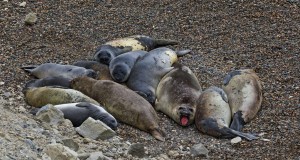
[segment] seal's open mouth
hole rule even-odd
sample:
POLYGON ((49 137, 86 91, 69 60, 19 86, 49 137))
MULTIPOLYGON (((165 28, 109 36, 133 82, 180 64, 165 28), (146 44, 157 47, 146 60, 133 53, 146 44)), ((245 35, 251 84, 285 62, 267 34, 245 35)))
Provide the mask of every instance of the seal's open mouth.
POLYGON ((182 126, 186 126, 187 125, 189 121, 189 117, 185 115, 181 115, 180 118, 180 122, 182 126))

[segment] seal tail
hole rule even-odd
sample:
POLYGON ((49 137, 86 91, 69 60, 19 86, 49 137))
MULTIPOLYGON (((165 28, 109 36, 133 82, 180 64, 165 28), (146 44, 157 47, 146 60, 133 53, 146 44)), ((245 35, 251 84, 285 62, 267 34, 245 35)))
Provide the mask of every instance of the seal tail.
POLYGON ((176 51, 177 56, 182 56, 191 52, 192 51, 188 49, 186 50, 182 50, 176 51))
POLYGON ((153 39, 153 41, 155 45, 155 46, 160 47, 170 45, 175 45, 179 44, 179 42, 174 40, 160 39, 153 39))
POLYGON ((26 71, 27 72, 31 73, 33 69, 34 69, 39 66, 35 65, 31 65, 29 66, 25 66, 19 67, 22 69, 26 71))
POLYGON ((239 136, 246 139, 250 141, 253 140, 257 139, 259 138, 254 135, 249 133, 245 133, 233 130, 234 129, 228 128, 229 129, 229 133, 233 134, 234 135, 239 136))
POLYGON ((150 131, 150 134, 155 138, 158 140, 163 141, 165 141, 164 134, 165 136, 164 132, 158 129, 153 129, 155 130, 150 131))

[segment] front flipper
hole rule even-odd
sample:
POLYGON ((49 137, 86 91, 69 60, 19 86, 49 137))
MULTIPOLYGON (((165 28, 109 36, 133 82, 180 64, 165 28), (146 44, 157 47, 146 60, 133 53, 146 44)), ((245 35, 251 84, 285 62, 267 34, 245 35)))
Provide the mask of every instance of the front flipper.
POLYGON ((176 51, 177 56, 182 56, 191 52, 192 51, 188 49, 186 50, 182 50, 176 51))
POLYGON ((163 141, 165 141, 165 137, 164 139, 165 134, 164 131, 157 129, 153 129, 155 130, 151 130, 150 133, 152 136, 158 140, 163 141))
POLYGON ((230 126, 230 128, 237 131, 241 131, 245 124, 245 122, 243 118, 242 117, 242 113, 243 112, 239 111, 235 113, 234 113, 232 122, 230 126))
POLYGON ((225 85, 226 86, 232 78, 236 75, 240 75, 241 73, 242 72, 238 70, 234 70, 236 71, 233 71, 227 74, 224 79, 223 81, 223 85, 225 85))

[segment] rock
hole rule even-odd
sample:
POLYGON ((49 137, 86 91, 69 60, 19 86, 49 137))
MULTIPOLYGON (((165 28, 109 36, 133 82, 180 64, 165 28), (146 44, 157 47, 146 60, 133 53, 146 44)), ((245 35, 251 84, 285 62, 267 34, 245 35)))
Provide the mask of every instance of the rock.
POLYGON ((60 160, 77 160, 78 158, 77 159, 78 154, 74 151, 67 147, 57 143, 58 144, 50 144, 45 147, 44 151, 51 159, 60 160))
POLYGON ((104 156, 102 152, 93 152, 95 153, 91 153, 90 156, 85 160, 109 160, 111 159, 107 157, 105 156, 104 156))
POLYGON ((241 137, 236 137, 232 139, 231 139, 230 143, 231 141, 231 144, 235 144, 241 142, 242 141, 241 137))
POLYGON ((63 139, 62 141, 64 145, 65 146, 66 146, 75 151, 78 151, 79 147, 79 146, 76 142, 75 143, 73 139, 63 139))
POLYGON ((81 135, 84 137, 89 138, 96 140, 100 139, 103 140, 111 138, 116 135, 115 131, 112 130, 112 129, 102 122, 98 120, 94 120, 94 119, 90 117, 82 123, 81 125, 82 126, 76 127, 76 131, 81 135))
POLYGON ((89 159, 90 153, 81 153, 80 155, 79 153, 77 157, 81 160, 86 160, 88 157, 89 159))
POLYGON ((6 98, 10 97, 11 95, 11 93, 9 92, 5 92, 4 95, 6 98))
POLYGON ((192 146, 191 150, 191 154, 194 156, 206 156, 206 157, 208 156, 208 152, 209 152, 205 146, 203 144, 199 143, 200 144, 197 144, 193 146, 192 146))
POLYGON ((169 155, 164 154, 160 154, 158 158, 162 160, 169 160, 171 159, 167 156, 169 155))
POLYGON ((19 4, 20 7, 25 7, 26 6, 26 2, 25 1, 19 4))
POLYGON ((0 85, 4 85, 6 83, 2 81, 1 80, 0 85))
POLYGON ((143 144, 139 143, 134 143, 136 144, 132 144, 129 148, 128 151, 128 155, 129 154, 133 156, 141 158, 145 156, 145 149, 143 144))
POLYGON ((36 13, 30 13, 26 15, 25 20, 24 19, 25 24, 30 25, 32 25, 36 23, 37 19, 36 13))
POLYGON ((180 155, 178 151, 172 150, 171 149, 168 153, 168 157, 169 156, 173 158, 175 158, 179 156, 180 155))
POLYGON ((50 105, 43 106, 41 109, 40 108, 36 114, 36 118, 42 121, 50 124, 57 125, 59 123, 64 121, 64 116, 63 112, 56 108, 52 105, 48 104, 50 105))

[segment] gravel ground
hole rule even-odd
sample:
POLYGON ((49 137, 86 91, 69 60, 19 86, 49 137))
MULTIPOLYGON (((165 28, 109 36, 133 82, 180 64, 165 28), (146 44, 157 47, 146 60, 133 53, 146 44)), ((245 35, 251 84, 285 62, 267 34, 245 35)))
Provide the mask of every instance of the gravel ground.
MULTIPOLYGON (((23 137, 21 133, 32 132, 32 131, 14 124, 20 121, 29 122, 34 118, 27 112, 31 107, 25 104, 21 91, 26 81, 33 78, 20 69, 21 66, 50 62, 68 64, 80 60, 91 59, 97 46, 111 39, 138 34, 148 35, 152 37, 179 40, 180 44, 173 49, 191 49, 193 53, 180 59, 182 63, 190 67, 195 73, 204 89, 212 85, 220 86, 224 75, 231 70, 243 68, 254 68, 262 81, 264 96, 262 107, 256 118, 244 127, 245 132, 265 133, 262 137, 271 141, 258 140, 250 142, 246 141, 231 145, 230 140, 213 138, 197 131, 194 125, 185 128, 181 127, 159 112, 161 127, 167 131, 167 138, 165 142, 159 142, 146 133, 123 124, 118 131, 118 136, 124 141, 131 143, 139 142, 145 145, 148 157, 156 157, 161 154, 166 154, 172 159, 191 159, 189 151, 194 144, 202 143, 209 151, 209 159, 300 159, 300 153, 300 70, 300 0, 289 0, 273 1, 269 0, 253 1, 217 1, 201 0, 177 1, 171 0, 157 1, 151 0, 138 2, 129 0, 124 1, 96 0, 53 1, 41 0, 28 0, 25 8, 18 5, 23 1, 9 0, 0 3, 0 42, 0 96, 6 100, 5 107, 1 107, 4 111, 0 113, 0 144, 9 148, 9 157, 7 151, 0 150, 0 154, 12 159, 23 159, 27 152, 20 154, 21 150, 16 146, 17 140, 13 137, 23 137), (37 23, 31 26, 24 24, 24 17, 31 12, 36 12, 38 18, 37 23), (2 143, 2 139, 10 140, 2 143), (180 153, 176 156, 173 151, 180 153), (14 131, 20 130, 20 134, 14 131)), ((31 140, 42 148, 49 142, 49 137, 35 135, 31 140)), ((36 149, 31 157, 41 158, 42 154, 36 149)), ((80 139, 77 143, 86 146, 80 139)), ((97 150, 90 146, 89 151, 97 150)), ((90 142, 95 145, 101 142, 90 142)), ((124 155, 125 159, 132 159, 124 155)), ((201 159, 204 157, 197 157, 194 159, 201 159)))

